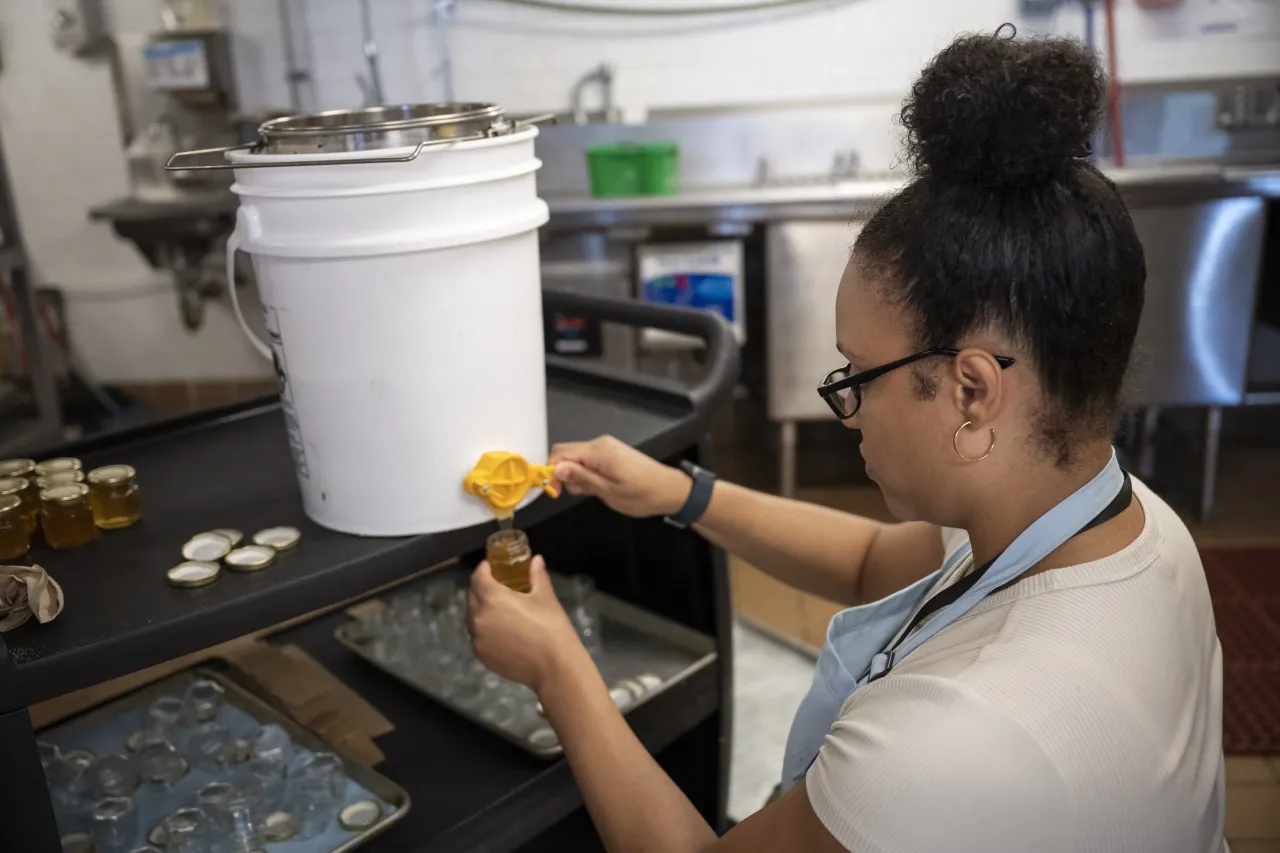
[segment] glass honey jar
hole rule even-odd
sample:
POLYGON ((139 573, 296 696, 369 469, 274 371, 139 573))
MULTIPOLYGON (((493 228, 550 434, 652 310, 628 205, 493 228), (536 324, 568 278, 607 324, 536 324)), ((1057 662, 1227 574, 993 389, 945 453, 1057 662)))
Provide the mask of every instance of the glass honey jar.
POLYGON ((23 556, 29 549, 30 542, 22 500, 15 494, 0 495, 0 560, 10 560, 23 556))
POLYGON ((83 471, 76 469, 69 469, 55 472, 34 479, 37 492, 58 485, 83 482, 85 478, 83 471))
POLYGON ((27 478, 34 478, 34 471, 36 463, 31 459, 15 458, 17 459, 10 459, 0 460, 0 478, 20 477, 27 478))
POLYGON ((35 465, 33 473, 36 478, 46 478, 52 475, 71 471, 80 472, 83 466, 78 458, 62 457, 42 461, 35 465))
POLYGON ((47 545, 56 549, 72 548, 86 544, 99 536, 89 498, 89 487, 81 483, 52 486, 41 492, 41 525, 47 545))
POLYGON ((123 464, 115 464, 92 469, 87 476, 94 522, 98 528, 105 530, 117 529, 130 526, 140 518, 140 496, 134 467, 123 464))
POLYGON ((26 477, 6 477, 0 479, 0 496, 13 495, 20 499, 20 512, 25 521, 28 534, 34 533, 37 525, 40 505, 37 490, 26 477))
POLYGON ((530 570, 533 554, 526 534, 522 531, 514 529, 504 529, 491 534, 486 541, 486 558, 490 565, 494 578, 500 583, 518 592, 527 592, 531 589, 530 570))

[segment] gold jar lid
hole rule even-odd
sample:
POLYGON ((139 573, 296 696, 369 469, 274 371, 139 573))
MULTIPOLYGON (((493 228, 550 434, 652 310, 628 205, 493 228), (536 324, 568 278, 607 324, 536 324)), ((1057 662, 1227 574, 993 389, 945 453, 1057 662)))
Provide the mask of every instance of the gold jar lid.
POLYGON ((177 587, 188 588, 201 587, 212 583, 220 577, 221 570, 217 563, 206 561, 186 561, 169 569, 166 574, 170 584, 177 587))
POLYGON ((4 517, 19 510, 22 504, 21 498, 14 494, 0 494, 0 517, 4 517))
POLYGON ((38 477, 35 482, 38 490, 43 490, 55 486, 83 482, 84 478, 83 472, 79 470, 66 470, 52 473, 46 476, 38 477))
POLYGON ((291 813, 279 811, 267 815, 263 823, 263 834, 266 841, 274 843, 280 843, 288 841, 295 837, 299 829, 297 820, 291 813))
POLYGON ((13 495, 21 492, 28 488, 30 481, 22 477, 5 477, 0 479, 0 495, 13 495))
POLYGON ((253 535, 252 540, 255 545, 270 547, 278 551, 290 549, 297 545, 301 537, 301 533, 296 527, 288 526, 279 526, 264 529, 257 532, 253 535))
POLYGON ((63 853, 91 853, 94 849, 94 844, 92 836, 86 832, 72 832, 61 836, 60 839, 61 848, 63 853))
POLYGON ((276 550, 268 546, 248 545, 231 551, 225 555, 224 560, 228 568, 236 571, 247 572, 259 571, 272 565, 276 558, 276 550))
POLYGON ((136 477, 136 471, 132 466, 125 464, 114 464, 96 468, 90 471, 87 476, 88 483, 99 485, 113 485, 131 480, 136 477))
POLYGON ((224 537, 230 542, 232 548, 238 547, 244 538, 244 534, 240 530, 232 528, 218 528, 208 531, 224 537))
POLYGON ((80 471, 83 467, 80 459, 68 457, 62 457, 42 461, 35 465, 34 472, 37 477, 45 477, 54 473, 66 471, 80 471))
POLYGON ((213 532, 203 532, 194 536, 183 545, 181 551, 183 557, 190 561, 219 561, 232 550, 231 541, 225 537, 213 532))
POLYGON ((60 504, 66 504, 75 503, 84 499, 90 489, 82 483, 70 483, 50 487, 42 490, 40 494, 41 499, 48 502, 60 504))
POLYGON ((0 477, 28 477, 32 475, 35 469, 36 463, 31 459, 16 458, 12 459, 0 460, 0 477))
POLYGON ((364 799, 353 802, 342 808, 339 814, 339 826, 349 831, 355 831, 367 829, 377 823, 381 816, 381 806, 373 799, 364 799))

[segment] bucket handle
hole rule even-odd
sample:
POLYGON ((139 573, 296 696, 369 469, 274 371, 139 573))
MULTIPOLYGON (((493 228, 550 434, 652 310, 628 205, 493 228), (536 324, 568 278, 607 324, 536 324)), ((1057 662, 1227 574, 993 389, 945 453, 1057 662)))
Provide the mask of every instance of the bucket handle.
POLYGON ((238 297, 235 276, 235 260, 237 251, 240 247, 240 233, 237 227, 228 238, 226 246, 226 262, 227 286, 234 315, 240 327, 253 346, 268 360, 273 360, 273 350, 252 331, 244 318, 238 297))
POLYGON ((554 114, 546 114, 512 123, 496 124, 488 130, 466 136, 425 140, 418 143, 413 150, 405 154, 318 160, 274 160, 270 162, 230 163, 223 158, 215 162, 198 162, 210 155, 223 155, 236 151, 246 151, 253 152, 261 147, 261 141, 235 146, 201 149, 174 153, 167 161, 165 167, 166 171, 214 171, 218 170, 309 166, 351 165, 407 162, 415 160, 429 147, 481 140, 517 132, 538 123, 552 118, 554 114))

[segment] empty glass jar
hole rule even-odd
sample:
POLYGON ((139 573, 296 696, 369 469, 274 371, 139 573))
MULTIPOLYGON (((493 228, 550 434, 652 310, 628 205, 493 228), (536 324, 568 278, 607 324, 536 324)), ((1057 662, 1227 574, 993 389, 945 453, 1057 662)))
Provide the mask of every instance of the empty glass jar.
POLYGON ((231 831, 232 821, 230 811, 232 803, 240 800, 240 793, 231 783, 224 781, 216 781, 203 786, 196 794, 196 804, 205 815, 209 822, 211 833, 215 836, 226 836, 231 831))
POLYGON ((188 774, 190 766, 189 761, 169 744, 162 742, 151 744, 138 753, 137 758, 141 777, 153 787, 163 790, 170 790, 188 774))
POLYGON ((191 714, 193 721, 197 727, 215 724, 225 700, 225 690, 217 682, 205 679, 199 679, 190 684, 185 693, 185 700, 191 714))
POLYGON ((191 807, 179 809, 166 817, 162 823, 165 840, 164 849, 166 853, 207 853, 209 829, 208 819, 202 809, 191 807))
POLYGON ((109 755, 97 760, 91 768, 91 776, 90 787, 92 795, 97 799, 116 798, 131 798, 139 786, 140 779, 137 767, 132 760, 122 755, 109 755))
POLYGON ((126 741, 126 745, 130 752, 139 753, 153 745, 170 745, 179 749, 183 749, 186 732, 187 706, 183 700, 174 696, 164 696, 155 700, 149 705, 141 728, 130 735, 126 741))
POLYGON ((93 836, 95 853, 127 853, 134 848, 138 833, 138 819, 132 800, 124 797, 108 797, 97 802, 91 812, 91 832, 93 836))
POLYGON ((315 837, 325 831, 335 819, 345 797, 346 785, 346 774, 341 759, 333 753, 317 752, 304 759, 290 774, 289 810, 298 820, 298 839, 307 839, 315 837))
POLYGON ((30 543, 26 517, 24 513, 21 500, 17 495, 0 495, 0 560, 10 560, 22 557, 29 549, 30 543))
POLYGON ((87 476, 94 519, 96 526, 105 530, 128 527, 137 521, 140 516, 140 498, 135 469, 130 465, 118 464, 92 469, 87 476))
POLYGON ((593 657, 603 651, 603 643, 601 619, 599 604, 595 594, 595 583, 590 577, 583 575, 576 575, 571 578, 564 602, 565 608, 584 645, 593 657))
POLYGON ((41 492, 41 525, 47 544, 54 549, 74 548, 89 543, 98 537, 99 531, 95 524, 89 498, 89 488, 83 484, 68 484, 49 488, 41 492))

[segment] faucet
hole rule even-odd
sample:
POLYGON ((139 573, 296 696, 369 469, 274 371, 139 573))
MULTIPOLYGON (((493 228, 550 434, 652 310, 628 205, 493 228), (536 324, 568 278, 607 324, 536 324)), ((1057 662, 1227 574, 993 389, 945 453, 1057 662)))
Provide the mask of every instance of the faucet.
POLYGON ((614 68, 606 63, 602 63, 597 67, 590 71, 577 80, 571 90, 572 111, 574 123, 580 125, 588 123, 588 115, 582 102, 584 89, 592 83, 600 84, 603 113, 607 122, 617 121, 617 113, 613 101, 614 68))

